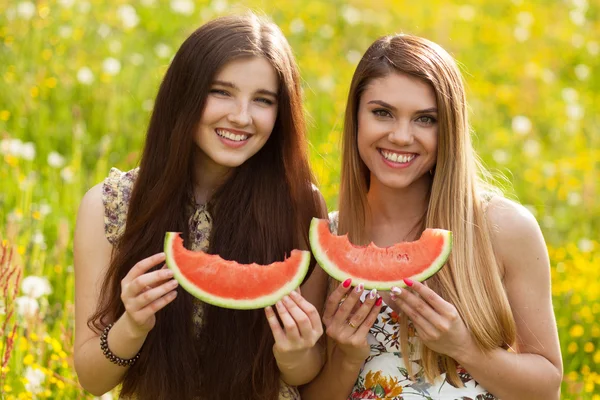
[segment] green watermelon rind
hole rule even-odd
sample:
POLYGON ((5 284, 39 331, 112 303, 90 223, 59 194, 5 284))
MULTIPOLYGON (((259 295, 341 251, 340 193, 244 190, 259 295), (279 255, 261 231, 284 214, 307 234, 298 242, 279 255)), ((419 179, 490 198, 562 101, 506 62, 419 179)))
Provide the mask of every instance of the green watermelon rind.
MULTIPOLYGON (((184 289, 195 297, 206 303, 224 308, 244 310, 254 309, 258 309, 274 305, 278 301, 298 287, 299 287, 308 272, 311 257, 310 251, 302 250, 295 250, 302 252, 302 256, 299 267, 294 277, 276 291, 268 295, 259 297, 254 299, 229 299, 207 293, 189 280, 184 276, 174 259, 172 251, 172 241, 180 235, 176 232, 167 232, 165 236, 164 249, 167 267, 172 270, 175 278, 184 289)), ((228 262, 235 263, 235 261, 223 261, 228 262)))
MULTIPOLYGON (((309 237, 311 248, 316 260, 324 271, 333 278, 341 282, 351 277, 353 286, 363 283, 365 289, 374 289, 386 291, 394 287, 405 287, 407 286, 402 279, 398 281, 388 281, 366 280, 363 278, 357 278, 342 270, 327 256, 327 252, 322 247, 319 240, 318 228, 321 223, 329 223, 325 219, 313 218, 311 222, 309 237)), ((453 237, 451 231, 436 229, 444 238, 444 247, 436 259, 431 263, 430 267, 424 270, 419 274, 407 277, 414 281, 423 282, 439 271, 446 263, 449 257, 453 243, 453 237)))

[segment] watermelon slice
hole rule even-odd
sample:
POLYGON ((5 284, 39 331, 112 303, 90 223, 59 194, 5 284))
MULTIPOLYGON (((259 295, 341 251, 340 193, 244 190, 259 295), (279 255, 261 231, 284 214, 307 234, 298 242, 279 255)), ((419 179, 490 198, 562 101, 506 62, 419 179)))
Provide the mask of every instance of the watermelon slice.
POLYGON ((446 262, 452 247, 452 232, 441 229, 426 229, 418 241, 410 242, 402 242, 386 248, 380 248, 372 243, 367 246, 355 246, 348 240, 347 235, 339 236, 330 233, 328 220, 313 218, 310 229, 310 242, 313 253, 322 268, 332 277, 339 281, 345 281, 348 277, 352 279, 353 284, 363 283, 366 289, 390 290, 393 286, 406 287, 402 279, 407 278, 418 281, 424 281, 439 271, 446 262))
POLYGON ((292 250, 290 256, 285 261, 272 263, 268 265, 250 264, 241 264, 234 261, 227 261, 217 255, 212 255, 202 252, 190 251, 183 246, 183 241, 178 232, 167 232, 165 238, 164 249, 166 256, 166 264, 174 273, 174 277, 184 289, 204 302, 225 308, 238 309, 259 309, 274 304, 284 296, 299 286, 308 272, 310 261, 310 251, 292 250))

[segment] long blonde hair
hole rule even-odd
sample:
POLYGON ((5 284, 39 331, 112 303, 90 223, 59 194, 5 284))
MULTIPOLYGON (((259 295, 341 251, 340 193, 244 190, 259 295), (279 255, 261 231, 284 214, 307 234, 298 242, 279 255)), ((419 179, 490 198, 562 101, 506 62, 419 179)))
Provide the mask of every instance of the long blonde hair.
MULTIPOLYGON (((370 46, 359 63, 352 80, 345 116, 339 213, 339 234, 348 234, 351 241, 357 244, 365 244, 369 242, 364 228, 369 218, 367 195, 371 173, 360 157, 357 144, 357 119, 360 97, 369 83, 374 79, 393 73, 401 73, 416 77, 430 84, 435 93, 438 111, 438 141, 437 160, 431 186, 429 204, 422 226, 453 231, 454 245, 447 265, 427 281, 427 285, 455 307, 481 349, 485 351, 514 345, 516 336, 515 323, 503 284, 499 266, 493 250, 490 231, 486 220, 482 197, 483 189, 488 187, 480 177, 484 175, 484 171, 475 154, 471 142, 466 99, 462 78, 454 59, 437 44, 422 38, 402 34, 380 38, 370 46)), ((457 364, 451 357, 434 352, 425 346, 421 346, 421 356, 425 377, 431 382, 444 371, 452 384, 463 386, 457 374, 457 364)), ((401 350, 410 372, 407 330, 407 316, 402 316, 401 350)))

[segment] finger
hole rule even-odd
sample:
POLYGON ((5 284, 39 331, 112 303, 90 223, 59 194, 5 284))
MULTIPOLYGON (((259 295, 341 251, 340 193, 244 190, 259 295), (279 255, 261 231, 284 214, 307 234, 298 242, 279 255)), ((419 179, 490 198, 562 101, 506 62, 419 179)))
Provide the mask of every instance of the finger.
POLYGON ((333 324, 345 324, 355 305, 359 300, 365 286, 361 283, 353 290, 351 292, 346 298, 335 314, 332 321, 333 324))
POLYGON ((156 300, 137 312, 139 320, 146 320, 173 301, 177 296, 177 291, 172 291, 156 300))
POLYGON ((288 296, 284 296, 282 299, 289 313, 294 320, 299 332, 301 337, 306 338, 310 338, 313 330, 313 327, 309 318, 307 314, 288 296))
POLYGON ((322 323, 318 311, 314 306, 314 305, 307 300, 298 293, 292 292, 290 296, 298 306, 308 317, 310 321, 312 328, 322 333, 322 323))
POLYGON ((161 252, 149 257, 142 260, 135 265, 128 273, 123 280, 124 283, 128 283, 145 273, 158 264, 164 261, 166 257, 164 252, 161 252))
POLYGON ((285 341, 286 337, 285 333, 282 328, 276 315, 275 312, 271 306, 265 308, 265 312, 267 319, 269 325, 273 335, 276 343, 281 343, 285 341))
POLYGON ((441 319, 445 318, 435 310, 421 297, 407 289, 402 290, 395 287, 391 289, 395 298, 394 303, 402 308, 402 304, 407 305, 420 315, 422 317, 432 323, 441 319))
POLYGON ((348 324, 351 328, 354 326, 356 330, 363 322, 368 315, 372 308, 377 298, 377 289, 372 289, 366 297, 365 303, 359 304, 359 308, 355 306, 356 310, 353 314, 349 319, 348 324))
POLYGON ((299 286, 293 291, 299 294, 301 294, 301 287, 299 286))
POLYGON ((279 316, 284 327, 285 333, 286 331, 286 336, 290 339, 300 339, 300 333, 296 324, 296 323, 289 313, 289 311, 281 300, 276 303, 276 309, 279 316))
POLYGON ((136 297, 143 292, 144 288, 148 286, 153 288, 158 286, 164 283, 164 281, 171 279, 174 275, 172 270, 168 269, 161 269, 155 271, 144 274, 135 279, 131 282, 125 287, 126 294, 132 297, 136 297))
MULTIPOLYGON (((176 289, 178 285, 177 281, 173 279, 164 283, 161 285, 141 293, 133 299, 134 300, 130 303, 134 308, 134 310, 140 310, 171 291, 176 289)), ((132 309, 127 311, 133 311, 132 309)))
POLYGON ((367 316, 359 327, 354 334, 359 337, 366 337, 369 331, 376 321, 382 307, 383 301, 380 296, 375 302, 367 316))
POLYGON ((402 303, 400 306, 404 313, 409 317, 416 329, 422 339, 435 337, 438 331, 435 327, 433 322, 427 319, 415 309, 406 303, 402 303))
POLYGON ((406 284, 410 283, 413 285, 409 285, 413 291, 417 293, 423 299, 435 310, 440 314, 444 315, 449 316, 453 315, 456 311, 455 307, 451 304, 446 301, 434 291, 425 285, 420 282, 416 281, 407 280, 406 284))
POLYGON ((344 296, 346 296, 351 289, 351 279, 347 279, 336 288, 331 294, 328 298, 326 304, 325 309, 323 313, 323 321, 327 324, 332 320, 333 316, 336 312, 341 301, 344 296))

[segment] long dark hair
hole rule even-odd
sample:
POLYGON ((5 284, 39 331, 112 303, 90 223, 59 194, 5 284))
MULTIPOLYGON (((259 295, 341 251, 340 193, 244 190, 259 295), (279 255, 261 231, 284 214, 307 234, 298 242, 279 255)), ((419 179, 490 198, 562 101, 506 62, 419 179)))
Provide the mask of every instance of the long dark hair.
MULTIPOLYGON (((258 56, 267 59, 279 74, 278 113, 272 134, 262 149, 230 174, 227 180, 209 200, 208 208, 212 221, 209 252, 242 263, 269 263, 283 260, 292 249, 307 246, 309 220, 320 212, 312 187, 312 177, 308 163, 305 126, 302 105, 299 73, 289 45, 277 26, 254 15, 222 17, 207 23, 194 32, 182 45, 175 56, 160 87, 148 130, 138 176, 132 192, 125 230, 116 247, 103 286, 99 307, 88 323, 97 330, 120 317, 125 310, 120 298, 120 282, 136 262, 162 250, 165 231, 182 231, 185 244, 190 246, 188 222, 194 179, 202 179, 193 175, 195 145, 193 139, 214 76, 227 62, 240 57, 258 56)), ((125 373, 121 394, 142 399, 276 399, 279 391, 279 373, 272 353, 273 339, 262 310, 236 311, 202 304, 202 325, 194 327, 193 318, 195 299, 179 287, 176 300, 157 314, 157 322, 145 341, 140 360, 125 373)))

